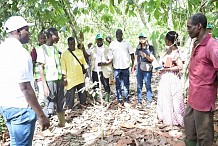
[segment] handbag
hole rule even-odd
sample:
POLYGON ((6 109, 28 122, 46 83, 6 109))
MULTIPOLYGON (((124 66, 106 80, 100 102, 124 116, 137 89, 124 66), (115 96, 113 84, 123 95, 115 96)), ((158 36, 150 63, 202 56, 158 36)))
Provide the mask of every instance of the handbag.
POLYGON ((81 63, 78 59, 73 52, 68 49, 68 50, 74 57, 78 62, 80 65, 82 69, 84 75, 86 72, 86 70, 83 64, 81 64, 81 63))
POLYGON ((152 63, 146 62, 140 62, 140 69, 143 71, 152 71, 153 68, 152 63))

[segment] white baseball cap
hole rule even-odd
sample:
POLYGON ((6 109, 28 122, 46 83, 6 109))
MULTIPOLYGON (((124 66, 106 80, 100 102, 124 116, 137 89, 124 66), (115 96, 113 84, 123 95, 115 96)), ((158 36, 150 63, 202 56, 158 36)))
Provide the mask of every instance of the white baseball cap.
POLYGON ((5 22, 4 26, 4 30, 8 33, 21 28, 27 26, 32 26, 35 24, 33 23, 28 23, 23 17, 19 16, 12 16, 5 22))

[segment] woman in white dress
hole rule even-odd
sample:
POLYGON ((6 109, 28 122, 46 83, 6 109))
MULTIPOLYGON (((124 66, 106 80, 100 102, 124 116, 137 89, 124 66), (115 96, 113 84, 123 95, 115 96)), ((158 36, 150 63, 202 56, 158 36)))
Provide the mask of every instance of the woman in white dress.
POLYGON ((157 105, 157 111, 158 119, 164 123, 162 124, 171 125, 177 125, 184 126, 183 116, 184 114, 184 102, 182 92, 183 94, 182 82, 180 78, 179 74, 182 69, 182 65, 183 65, 178 49, 177 45, 178 39, 178 34, 174 31, 169 31, 166 35, 165 40, 167 47, 167 51, 165 55, 163 57, 163 68, 160 72, 160 76, 161 78, 159 84, 158 96, 157 105))

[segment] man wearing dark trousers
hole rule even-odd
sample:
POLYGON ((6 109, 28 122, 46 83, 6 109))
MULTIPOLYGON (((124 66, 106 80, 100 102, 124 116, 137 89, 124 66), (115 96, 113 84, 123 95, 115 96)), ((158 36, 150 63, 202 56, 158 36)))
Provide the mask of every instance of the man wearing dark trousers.
POLYGON ((123 106, 124 104, 122 97, 122 83, 123 85, 125 100, 127 103, 129 100, 129 88, 130 82, 129 84, 130 70, 130 59, 131 57, 132 65, 134 64, 134 51, 132 47, 129 42, 123 39, 123 33, 121 29, 118 29, 116 32, 116 40, 111 43, 109 47, 111 51, 112 55, 113 65, 114 69, 114 73, 115 83, 116 87, 117 99, 120 105, 123 106))
POLYGON ((87 64, 84 57, 83 51, 75 47, 75 40, 73 37, 69 37, 67 40, 68 44, 68 48, 62 55, 61 65, 63 77, 63 84, 66 88, 67 90, 65 97, 66 97, 66 105, 68 109, 73 109, 75 96, 75 92, 77 89, 79 98, 81 104, 85 105, 86 101, 86 93, 80 90, 85 87, 85 80, 82 68, 82 64, 85 68, 87 68, 87 64))
MULTIPOLYGON (((91 64, 92 78, 93 82, 99 82, 99 78, 103 85, 106 93, 105 97, 105 101, 109 102, 110 93, 111 89, 110 91, 109 79, 112 72, 112 56, 109 56, 109 49, 105 44, 104 46, 103 39, 103 35, 101 34, 97 34, 96 37, 96 44, 93 48, 92 52, 91 53, 91 64)), ((97 86, 94 87, 97 88, 99 87, 99 84, 97 84, 97 86)))
POLYGON ((198 13, 193 15, 188 19, 187 24, 187 29, 188 33, 191 38, 196 38, 192 50, 189 67, 189 81, 188 100, 188 104, 186 109, 184 118, 185 130, 186 137, 185 140, 186 146, 212 146, 214 135, 213 119, 216 99, 217 95, 217 82, 218 60, 218 42, 213 38, 209 35, 206 29, 207 23, 207 18, 202 13, 198 13))
POLYGON ((45 114, 49 117, 53 116, 55 113, 55 109, 56 107, 57 117, 58 115, 59 124, 57 124, 61 127, 65 127, 65 113, 63 107, 64 101, 63 103, 64 96, 64 92, 62 82, 62 78, 60 56, 58 48, 54 44, 58 42, 59 40, 58 31, 54 28, 49 28, 46 32, 47 40, 46 44, 41 45, 37 50, 37 61, 39 64, 40 75, 42 82, 44 90, 45 98, 45 105, 44 110, 45 114))

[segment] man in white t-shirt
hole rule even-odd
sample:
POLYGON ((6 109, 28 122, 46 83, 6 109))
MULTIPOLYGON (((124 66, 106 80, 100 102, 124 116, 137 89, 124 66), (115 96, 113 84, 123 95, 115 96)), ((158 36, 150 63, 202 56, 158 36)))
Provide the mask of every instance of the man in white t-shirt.
POLYGON ((45 98, 45 104, 44 111, 49 118, 55 114, 55 108, 57 109, 56 110, 59 122, 58 126, 63 127, 65 126, 65 113, 63 107, 64 102, 63 100, 64 96, 64 92, 62 82, 62 76, 61 67, 60 56, 58 48, 53 44, 59 42, 59 38, 58 33, 57 29, 50 27, 46 32, 47 40, 46 44, 41 45, 37 50, 37 62, 39 63, 40 73, 40 77, 41 77, 44 90, 45 98))
POLYGON ((42 127, 42 130, 49 127, 50 125, 49 119, 44 114, 37 100, 34 90, 33 81, 34 81, 33 74, 33 68, 32 61, 31 57, 29 53, 26 49, 22 47, 22 44, 28 43, 30 34, 29 30, 29 26, 34 25, 26 22, 26 21, 23 17, 19 16, 12 16, 5 22, 4 27, 9 36, 5 40, 0 46, 1 52, 0 63, 1 61, 0 76, 2 77, 0 87, 0 112, 3 116, 10 134, 10 140, 11 146, 17 146, 32 145, 32 141, 34 133, 35 127, 35 123, 38 116, 39 123, 42 127))
MULTIPOLYGON (((110 52, 109 48, 105 45, 104 46, 103 39, 103 35, 99 33, 99 34, 96 35, 96 44, 93 48, 91 52, 91 64, 92 78, 93 82, 99 82, 99 78, 104 88, 106 93, 105 97, 105 101, 108 102, 109 102, 110 93, 111 89, 110 91, 109 79, 112 72, 112 56, 110 55, 109 57, 110 52)), ((98 83, 95 87, 95 88, 99 88, 99 84, 98 83)))
POLYGON ((132 47, 128 41, 123 40, 123 34, 121 29, 118 29, 116 32, 116 36, 117 40, 112 42, 109 47, 112 53, 113 58, 114 76, 115 80, 117 97, 118 101, 121 105, 123 105, 122 92, 122 83, 124 88, 124 93, 126 102, 130 101, 129 100, 129 84, 130 86, 129 79, 130 73, 129 69, 130 65, 130 57, 132 61, 132 65, 134 62, 134 51, 132 47))

